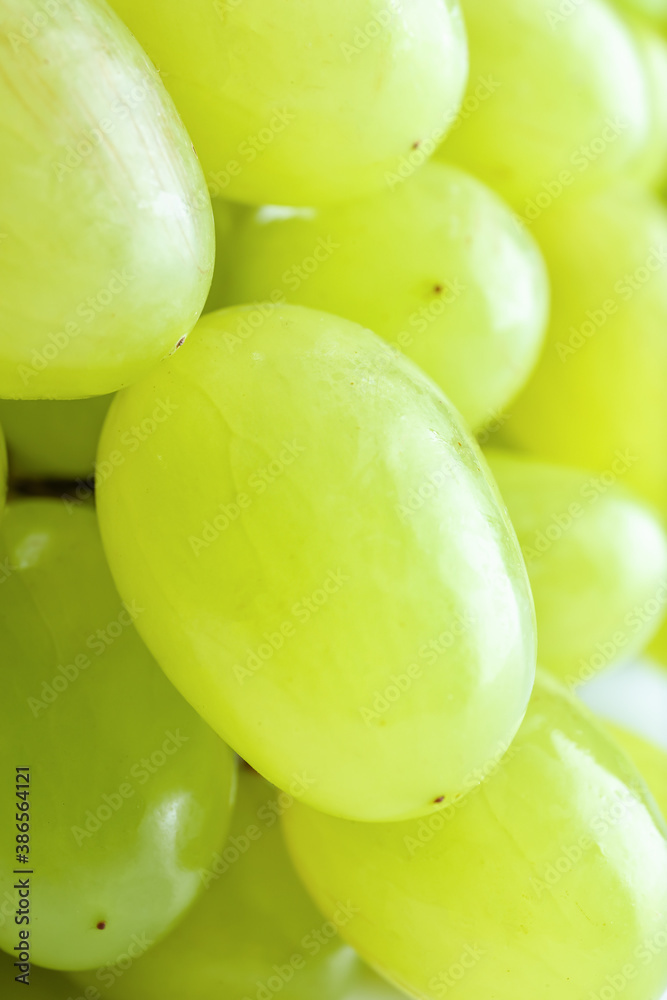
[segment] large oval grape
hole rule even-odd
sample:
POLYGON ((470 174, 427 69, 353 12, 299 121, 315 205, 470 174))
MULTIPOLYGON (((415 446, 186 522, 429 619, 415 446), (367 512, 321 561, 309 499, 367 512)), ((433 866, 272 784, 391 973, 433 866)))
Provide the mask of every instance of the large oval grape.
POLYGON ((418 369, 373 334, 343 319, 297 306, 237 308, 206 315, 189 341, 145 380, 114 400, 103 432, 98 464, 100 516, 106 550, 121 593, 134 597, 147 609, 136 624, 155 656, 182 693, 254 768, 280 787, 327 811, 358 819, 394 819, 435 810, 442 800, 474 785, 478 768, 504 749, 519 725, 533 683, 535 653, 532 601, 518 545, 478 449, 448 401, 418 369), (144 428, 145 441, 135 448, 126 443, 132 428, 144 428))
POLYGON ((331 916, 336 898, 351 898, 359 912, 340 932, 362 955, 414 997, 437 1000, 454 985, 461 1000, 554 996, 566 1000, 605 996, 613 984, 622 983, 624 1000, 645 1000, 659 996, 667 984, 667 827, 638 772, 583 707, 546 675, 537 681, 526 718, 508 754, 492 774, 464 800, 427 819, 391 824, 360 824, 333 818, 299 804, 284 815, 283 824, 294 863, 326 916, 331 916))
POLYGON ((548 316, 548 281, 541 255, 532 237, 518 226, 512 212, 488 188, 460 170, 434 162, 393 191, 365 201, 315 210, 261 208, 244 218, 220 285, 224 305, 268 299, 280 292, 288 301, 329 311, 365 325, 402 350, 439 384, 473 429, 497 417, 527 380, 541 347, 548 316))
POLYGON ((0 946, 10 952, 17 943, 14 915, 20 901, 14 869, 31 871, 29 922, 31 961, 55 969, 83 969, 109 963, 124 955, 144 952, 181 917, 201 888, 199 872, 225 838, 236 774, 230 751, 170 685, 142 643, 133 624, 144 613, 137 601, 120 602, 105 562, 94 512, 85 505, 69 507, 54 499, 10 503, 0 526, 3 578, 0 588, 0 646, 3 652, 3 697, 0 703, 0 740, 5 772, 0 799, 0 946), (14 779, 16 768, 30 767, 30 794, 17 795, 27 782, 14 779), (27 813, 19 801, 28 803, 29 833, 16 828, 15 816, 27 813), (30 864, 18 862, 19 846, 28 836, 30 864))
POLYGON ((467 44, 458 0, 289 0, 189 0, 185 7, 182 0, 113 0, 113 4, 159 69, 198 151, 212 193, 243 202, 310 205, 350 199, 374 192, 423 163, 454 122, 467 78, 467 44))
POLYGON ((570 688, 590 679, 616 659, 632 656, 644 647, 659 627, 667 599, 667 541, 661 524, 653 511, 616 483, 610 484, 593 472, 537 461, 529 456, 489 448, 485 455, 504 499, 524 555, 536 607, 540 664, 561 677, 570 688))
POLYGON ((0 187, 0 396, 11 398, 76 398, 107 393, 132 383, 166 355, 191 331, 203 307, 213 271, 213 225, 209 198, 191 142, 155 70, 131 34, 102 0, 63 0, 46 6, 39 0, 4 0, 0 14, 0 128, 3 136, 0 187))

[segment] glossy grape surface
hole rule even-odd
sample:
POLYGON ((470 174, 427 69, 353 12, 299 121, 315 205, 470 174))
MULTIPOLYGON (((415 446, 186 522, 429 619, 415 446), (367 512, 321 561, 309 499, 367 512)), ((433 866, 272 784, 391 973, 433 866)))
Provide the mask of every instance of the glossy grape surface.
POLYGON ((258 306, 206 314, 185 346, 141 383, 116 398, 103 432, 98 467, 112 470, 99 485, 98 504, 105 547, 121 593, 135 596, 147 610, 136 624, 161 666, 191 703, 255 769, 283 789, 329 812, 361 819, 394 819, 435 810, 443 795, 460 794, 475 784, 478 767, 505 748, 520 723, 533 681, 535 655, 532 601, 518 545, 476 445, 445 397, 416 367, 370 332, 337 317, 296 306, 258 306), (153 432, 134 453, 123 446, 124 434, 154 417, 153 432))

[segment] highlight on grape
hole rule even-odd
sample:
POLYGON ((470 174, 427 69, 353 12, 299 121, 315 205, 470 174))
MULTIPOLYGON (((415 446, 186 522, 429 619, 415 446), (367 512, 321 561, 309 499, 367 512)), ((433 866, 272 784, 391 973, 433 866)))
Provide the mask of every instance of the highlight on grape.
POLYGON ((0 763, 0 998, 63 1000, 667 1000, 667 0, 0 0, 0 763))

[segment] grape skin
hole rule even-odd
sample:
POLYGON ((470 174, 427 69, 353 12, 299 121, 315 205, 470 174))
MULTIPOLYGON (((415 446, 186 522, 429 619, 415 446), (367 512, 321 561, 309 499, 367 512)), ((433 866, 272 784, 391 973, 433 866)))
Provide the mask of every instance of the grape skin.
POLYGON ((516 1000, 516 996, 557 996, 561 1000, 576 1000, 600 993, 610 977, 632 964, 635 975, 625 983, 625 1000, 641 1000, 658 995, 667 982, 667 953, 662 945, 667 918, 667 826, 639 773, 583 706, 544 673, 536 684, 526 717, 506 759, 477 791, 427 820, 395 824, 357 824, 330 817, 297 803, 282 819, 293 862, 323 913, 331 914, 332 900, 345 896, 353 899, 361 913, 340 932, 351 945, 399 986, 421 1000, 436 1000, 454 979, 461 1000, 516 1000))
POLYGON ((656 514, 616 483, 610 486, 588 471, 544 463, 531 457, 489 448, 484 453, 506 504, 525 558, 536 607, 540 664, 572 687, 588 680, 619 658, 629 658, 641 650, 653 636, 663 616, 667 590, 667 540, 656 514))
POLYGON ((443 137, 455 119, 467 78, 467 46, 458 0, 308 0, 228 0, 189 0, 186 10, 180 0, 113 0, 113 4, 161 72, 198 152, 212 195, 253 204, 320 204, 362 197, 382 189, 399 170, 413 171, 443 137))
POLYGON ((63 0, 47 15, 40 0, 5 0, 0 15, 0 115, 3 137, 0 194, 0 396, 13 399, 79 398, 112 392, 145 374, 192 329, 203 307, 213 271, 214 234, 210 202, 191 143, 153 66, 115 14, 101 0, 63 0), (26 38, 25 31, 33 22, 40 25, 26 38))
POLYGON ((338 317, 296 306, 256 306, 206 314, 184 346, 147 379, 116 398, 103 431, 98 462, 116 466, 98 489, 98 509, 107 555, 121 593, 134 595, 147 610, 136 625, 167 675, 219 733, 264 776, 289 793, 297 775, 309 775, 296 795, 325 810, 360 819, 390 819, 433 811, 441 795, 463 793, 476 766, 504 748, 518 727, 532 686, 535 658, 532 602, 518 545, 475 443, 444 396, 417 368, 371 333, 338 317), (173 413, 138 450, 123 448, 124 434, 153 410, 158 399, 170 400, 173 413))
MULTIPOLYGON (((235 789, 235 762, 228 748, 212 733, 166 681, 130 623, 142 612, 135 602, 122 606, 104 560, 94 512, 86 504, 67 509, 61 501, 42 499, 9 503, 0 526, 1 564, 9 569, 0 589, 0 643, 8 670, 0 713, 1 755, 10 766, 31 766, 30 855, 36 869, 31 888, 31 954, 33 962, 54 969, 91 968, 146 949, 173 926, 201 890, 199 868, 206 864, 226 833, 235 789)), ((0 947, 11 952, 18 931, 5 900, 14 898, 15 785, 4 782, 0 796, 0 947)))
POLYGON ((267 300, 278 290, 287 301, 332 312, 368 327, 402 350, 439 384, 473 429, 481 427, 504 409, 526 381, 535 364, 546 328, 549 296, 546 270, 535 242, 493 192, 459 169, 433 162, 391 192, 369 200, 312 211, 259 209, 241 219, 235 234, 234 251, 220 283, 220 300, 222 305, 267 300))

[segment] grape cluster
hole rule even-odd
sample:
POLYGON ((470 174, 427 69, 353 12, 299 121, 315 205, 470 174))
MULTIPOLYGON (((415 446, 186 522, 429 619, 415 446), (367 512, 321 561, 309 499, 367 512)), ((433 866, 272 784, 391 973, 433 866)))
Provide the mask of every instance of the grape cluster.
POLYGON ((664 1000, 667 983, 667 51, 667 0, 73 0, 0 0, 0 761, 0 997, 16 997, 29 984, 38 1000, 516 1000, 664 1000))

